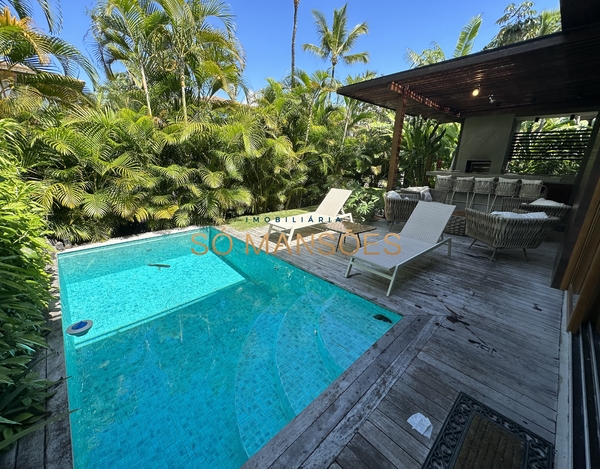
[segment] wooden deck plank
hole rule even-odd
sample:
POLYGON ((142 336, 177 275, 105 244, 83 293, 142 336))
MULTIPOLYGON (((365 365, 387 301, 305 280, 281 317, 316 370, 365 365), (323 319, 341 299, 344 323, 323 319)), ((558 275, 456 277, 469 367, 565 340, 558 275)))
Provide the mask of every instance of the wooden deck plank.
POLYGON ((403 398, 405 393, 408 393, 408 399, 429 414, 441 422, 445 420, 447 413, 453 405, 454 400, 442 394, 434 387, 428 387, 421 381, 415 378, 411 371, 412 365, 397 383, 394 386, 390 392, 389 396, 395 401, 398 397, 403 398))
POLYGON ((426 457, 428 451, 427 447, 419 444, 403 427, 399 426, 397 422, 390 418, 379 409, 375 409, 367 421, 359 428, 359 433, 364 437, 386 457, 393 464, 400 469, 409 468, 416 468, 421 466, 415 458, 422 459, 426 457))
POLYGON ((370 469, 368 465, 362 461, 360 457, 353 452, 350 448, 346 447, 340 452, 336 460, 340 464, 343 469, 370 469))
POLYGON ((374 424, 383 430, 386 429, 400 432, 403 436, 402 440, 397 440, 403 442, 403 446, 414 459, 424 459, 433 443, 432 439, 430 439, 414 430, 408 422, 408 418, 412 415, 419 412, 427 416, 431 420, 434 427, 434 432, 431 437, 435 439, 441 426, 441 421, 430 415, 423 409, 413 402, 403 398, 398 398, 398 394, 394 395, 388 394, 377 408, 378 413, 369 417, 374 424))
POLYGON ((498 391, 491 379, 486 374, 473 378, 422 351, 417 357, 438 370, 433 373, 441 381, 449 382, 456 390, 465 392, 480 401, 489 405, 513 420, 530 429, 542 437, 552 441, 555 430, 555 418, 551 418, 540 413, 536 404, 531 405, 531 399, 527 396, 513 392, 509 395, 505 394, 506 390, 498 391))
MULTIPOLYGON (((447 316, 445 321, 443 327, 452 332, 462 329, 465 329, 472 334, 471 338, 484 343, 490 344, 500 352, 510 354, 511 359, 517 360, 519 365, 525 366, 530 363, 530 357, 532 353, 541 353, 547 357, 557 353, 555 344, 548 340, 543 342, 532 337, 525 337, 519 333, 520 331, 516 327, 506 328, 497 322, 486 318, 485 321, 480 321, 480 316, 473 315, 469 318, 458 319, 454 317, 447 316)), ((540 367, 555 374, 557 372, 558 357, 536 364, 540 367)))
MULTIPOLYGON (((524 343, 517 339, 511 339, 502 334, 474 326, 464 326, 459 323, 452 323, 447 318, 442 324, 438 338, 452 340, 468 347, 469 345, 488 351, 494 356, 504 359, 504 363, 511 362, 511 366, 530 371, 542 378, 542 382, 550 380, 556 384, 557 368, 560 358, 551 356, 556 353, 555 347, 551 348, 549 343, 545 349, 537 342, 524 343), (530 359, 538 355, 543 356, 547 359, 540 362, 535 362, 530 359)), ((495 323, 489 322, 487 327, 494 327, 495 323)))
POLYGON ((473 351, 468 349, 462 353, 454 349, 451 343, 439 341, 434 337, 422 351, 440 361, 458 370, 463 374, 475 379, 485 376, 489 381, 489 386, 508 395, 520 395, 527 405, 543 415, 552 416, 556 410, 557 394, 557 387, 553 390, 548 389, 529 379, 527 374, 522 374, 516 369, 512 374, 510 370, 504 370, 490 359, 490 354, 484 351, 473 357, 473 351))
POLYGON ((367 439, 363 437, 359 431, 350 441, 347 446, 350 449, 371 469, 395 469, 395 467, 375 446, 371 445, 367 439))

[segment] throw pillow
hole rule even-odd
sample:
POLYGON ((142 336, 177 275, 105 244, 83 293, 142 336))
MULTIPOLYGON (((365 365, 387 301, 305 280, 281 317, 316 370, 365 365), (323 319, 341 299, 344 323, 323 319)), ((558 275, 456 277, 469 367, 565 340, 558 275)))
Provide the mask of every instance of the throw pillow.
POLYGON ((453 181, 452 176, 436 176, 435 189, 442 190, 452 190, 453 185, 453 181))
POLYGON ((519 197, 524 198, 534 198, 538 197, 541 193, 542 189, 542 180, 523 180, 519 194, 519 197))

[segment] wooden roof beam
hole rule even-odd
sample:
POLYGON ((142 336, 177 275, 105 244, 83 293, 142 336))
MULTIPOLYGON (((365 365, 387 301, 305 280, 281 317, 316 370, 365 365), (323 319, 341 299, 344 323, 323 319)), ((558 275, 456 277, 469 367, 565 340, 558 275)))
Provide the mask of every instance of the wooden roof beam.
POLYGON ((460 113, 449 107, 440 105, 434 101, 411 90, 410 90, 408 86, 401 85, 395 82, 391 82, 389 86, 392 91, 396 92, 405 96, 419 103, 454 117, 461 117, 460 113))

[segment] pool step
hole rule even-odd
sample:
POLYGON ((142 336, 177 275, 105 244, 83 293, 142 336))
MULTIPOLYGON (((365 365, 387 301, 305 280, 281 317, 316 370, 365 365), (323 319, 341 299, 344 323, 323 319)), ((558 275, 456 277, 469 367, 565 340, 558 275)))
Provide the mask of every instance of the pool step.
POLYGON ((243 345, 239 358, 236 376, 235 395, 235 400, 238 428, 242 444, 249 457, 253 455, 283 427, 286 423, 292 419, 295 415, 282 389, 275 363, 274 346, 280 325, 285 316, 285 309, 275 300, 256 320, 243 345))
POLYGON ((287 311, 277 337, 276 350, 276 359, 277 367, 284 391, 295 413, 299 413, 323 391, 337 376, 326 364, 322 355, 323 351, 319 345, 319 333, 317 324, 322 304, 320 299, 309 294, 305 294, 294 306, 287 311))
MULTIPOLYGON (((342 370, 346 369, 372 345, 376 338, 381 337, 393 324, 376 319, 372 315, 356 314, 356 305, 339 295, 335 295, 330 302, 321 309, 319 320, 319 330, 324 349, 330 358, 330 362, 335 364, 342 370)), ((390 313, 384 315, 394 323, 398 321, 398 317, 390 313)))

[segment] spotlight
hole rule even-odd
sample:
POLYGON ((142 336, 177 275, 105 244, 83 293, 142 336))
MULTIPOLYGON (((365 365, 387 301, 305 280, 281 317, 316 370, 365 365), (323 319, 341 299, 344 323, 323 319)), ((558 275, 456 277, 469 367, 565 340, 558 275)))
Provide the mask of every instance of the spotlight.
POLYGON ((474 96, 474 97, 479 95, 480 93, 480 86, 478 85, 477 84, 476 88, 474 88, 472 92, 472 96, 474 96))

